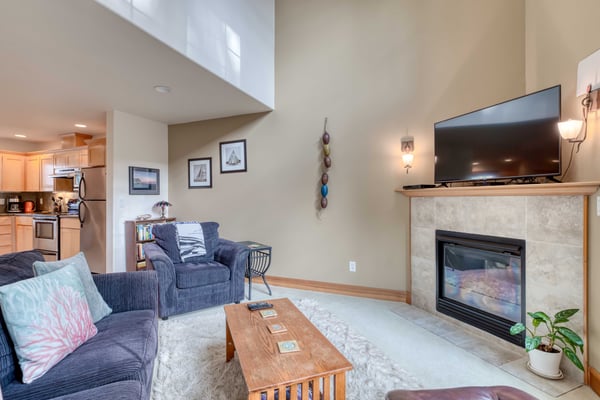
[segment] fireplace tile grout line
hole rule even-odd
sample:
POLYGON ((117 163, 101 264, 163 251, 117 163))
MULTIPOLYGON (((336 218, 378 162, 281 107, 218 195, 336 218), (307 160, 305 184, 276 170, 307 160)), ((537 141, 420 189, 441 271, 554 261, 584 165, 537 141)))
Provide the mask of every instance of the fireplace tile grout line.
POLYGON ((521 380, 554 397, 558 397, 583 385, 575 379, 565 374, 565 378, 561 380, 551 380, 539 377, 526 369, 527 356, 490 341, 490 339, 456 323, 410 305, 400 303, 391 307, 392 312, 402 318, 421 327, 422 328, 464 350, 492 365, 499 368, 521 380))

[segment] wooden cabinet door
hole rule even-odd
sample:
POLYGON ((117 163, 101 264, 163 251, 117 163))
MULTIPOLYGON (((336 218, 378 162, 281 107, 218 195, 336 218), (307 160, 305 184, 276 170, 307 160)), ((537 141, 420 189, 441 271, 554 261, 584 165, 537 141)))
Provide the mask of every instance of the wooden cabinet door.
POLYGON ((80 223, 78 218, 60 218, 60 259, 65 259, 73 256, 80 252, 80 223))
POLYGON ((89 142, 88 147, 88 162, 89 166, 104 166, 105 164, 106 142, 106 138, 100 138, 96 139, 93 139, 89 142))
POLYGON ((40 191, 40 155, 34 155, 32 156, 27 156, 25 163, 25 191, 31 192, 35 192, 40 191))
POLYGON ((16 216, 15 219, 15 251, 25 251, 33 249, 33 234, 32 217, 24 216, 16 216))
POLYGON ((66 161, 67 165, 66 166, 70 168, 73 168, 80 167, 81 163, 80 156, 80 151, 78 150, 73 150, 75 151, 70 151, 66 153, 67 160, 66 161))
POLYGON ((4 153, 2 157, 2 182, 1 186, 3 191, 19 192, 24 190, 25 172, 25 156, 16 154, 4 153))
POLYGON ((5 254, 10 253, 14 251, 13 228, 13 216, 2 216, 0 219, 0 254, 5 254))
POLYGON ((54 180, 50 177, 53 173, 54 165, 54 159, 53 154, 44 154, 40 156, 40 166, 39 170, 40 176, 40 191, 54 191, 54 180))

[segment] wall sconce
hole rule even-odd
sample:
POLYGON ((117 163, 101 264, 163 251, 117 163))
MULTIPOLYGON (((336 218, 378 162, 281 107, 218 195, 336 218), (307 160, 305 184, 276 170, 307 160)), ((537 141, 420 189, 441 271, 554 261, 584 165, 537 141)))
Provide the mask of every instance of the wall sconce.
POLYGON ((409 170, 412 166, 414 159, 414 138, 411 136, 405 136, 401 138, 402 158, 407 175, 409 170))
POLYGON ((589 111, 591 110, 593 102, 591 96, 591 84, 587 86, 587 91, 581 102, 582 106, 582 110, 583 120, 569 120, 557 123, 562 138, 566 140, 570 143, 577 144, 577 152, 579 151, 581 144, 587 139, 587 122, 589 111), (584 132, 583 137, 578 139, 583 128, 584 132))

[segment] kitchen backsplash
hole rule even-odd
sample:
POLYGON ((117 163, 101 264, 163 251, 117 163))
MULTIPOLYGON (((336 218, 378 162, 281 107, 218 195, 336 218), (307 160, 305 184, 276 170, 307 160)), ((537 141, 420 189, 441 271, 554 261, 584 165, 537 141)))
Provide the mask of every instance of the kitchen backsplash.
POLYGON ((34 201, 36 204, 36 211, 53 211, 55 203, 53 199, 57 200, 61 196, 65 205, 69 199, 78 199, 78 194, 75 192, 21 192, 17 193, 11 192, 0 192, 0 198, 4 199, 4 204, 0 206, 0 211, 5 211, 6 209, 7 200, 9 197, 20 196, 22 202, 28 200, 34 201))

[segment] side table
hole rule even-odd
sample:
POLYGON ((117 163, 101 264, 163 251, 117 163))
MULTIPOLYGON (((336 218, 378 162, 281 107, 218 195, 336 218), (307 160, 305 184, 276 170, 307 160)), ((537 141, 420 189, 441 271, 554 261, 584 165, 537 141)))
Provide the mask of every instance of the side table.
POLYGON ((246 267, 245 276, 249 281, 249 286, 248 299, 251 300, 251 296, 252 278, 258 276, 262 277, 262 279, 268 290, 270 296, 273 294, 266 280, 265 275, 271 263, 271 257, 272 247, 261 243, 250 241, 243 241, 238 243, 245 246, 250 250, 248 256, 246 267))

